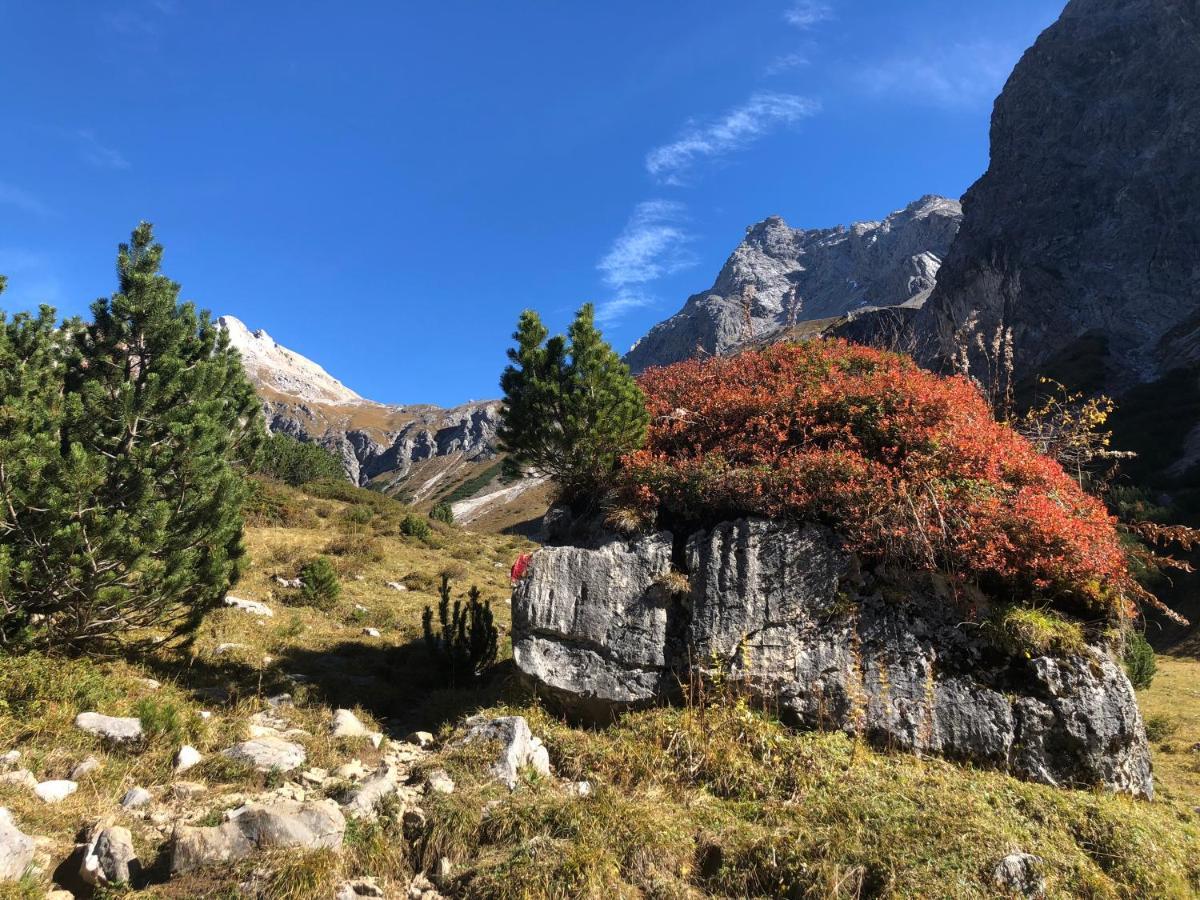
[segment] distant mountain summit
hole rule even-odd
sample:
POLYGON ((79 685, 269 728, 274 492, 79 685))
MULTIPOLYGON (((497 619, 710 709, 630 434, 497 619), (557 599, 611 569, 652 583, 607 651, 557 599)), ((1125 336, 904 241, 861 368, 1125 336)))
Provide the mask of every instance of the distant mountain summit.
POLYGON ((264 330, 251 331, 243 322, 232 316, 220 316, 216 323, 229 334, 231 345, 240 352, 244 368, 256 385, 302 401, 325 403, 347 403, 364 402, 364 398, 348 388, 316 363, 280 345, 264 330))
POLYGON ((471 402, 449 409, 426 404, 398 405, 378 403, 359 396, 315 362, 275 342, 265 330, 252 330, 232 315, 217 320, 241 355, 245 370, 260 396, 268 429, 326 447, 341 459, 348 478, 359 485, 369 486, 423 507, 446 501, 454 506, 459 522, 498 529, 540 513, 544 506, 545 485, 533 478, 506 485, 501 482, 497 437, 500 405, 498 401, 471 402))
POLYGON ((699 352, 719 355, 751 340, 761 340, 804 321, 836 318, 868 308, 921 304, 933 289, 941 264, 961 223, 962 211, 959 202, 930 194, 877 222, 863 222, 821 229, 790 228, 782 218, 774 215, 748 228, 746 237, 730 256, 709 290, 690 296, 679 313, 653 327, 627 354, 626 361, 634 372, 688 358, 699 352))

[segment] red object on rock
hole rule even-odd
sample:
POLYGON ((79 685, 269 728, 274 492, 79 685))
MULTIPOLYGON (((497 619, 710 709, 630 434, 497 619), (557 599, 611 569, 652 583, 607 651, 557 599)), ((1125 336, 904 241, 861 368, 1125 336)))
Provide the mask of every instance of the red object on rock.
POLYGON ((518 582, 526 573, 531 557, 531 553, 522 553, 517 558, 510 570, 510 580, 514 583, 518 582))

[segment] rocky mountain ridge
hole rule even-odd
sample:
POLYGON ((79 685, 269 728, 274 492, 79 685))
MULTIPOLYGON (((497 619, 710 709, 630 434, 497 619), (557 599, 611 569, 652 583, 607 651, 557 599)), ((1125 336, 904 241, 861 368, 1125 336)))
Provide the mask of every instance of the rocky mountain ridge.
POLYGON ((679 313, 654 326, 628 353, 625 360, 635 372, 689 358, 700 348, 708 354, 723 354, 748 341, 764 339, 804 321, 841 317, 870 308, 921 304, 933 289, 940 266, 958 229, 962 214, 959 202, 929 194, 878 222, 862 222, 821 229, 794 229, 776 215, 748 228, 746 237, 727 260, 710 290, 691 296, 679 313))
POLYGON ((353 392, 316 363, 278 344, 264 330, 252 331, 231 315, 217 320, 230 336, 231 343, 241 354, 247 373, 261 398, 268 429, 329 448, 342 460, 348 479, 361 486, 371 484, 416 503, 429 501, 480 475, 497 461, 496 431, 499 421, 499 401, 472 402, 449 409, 428 405, 392 405, 373 402, 353 392))

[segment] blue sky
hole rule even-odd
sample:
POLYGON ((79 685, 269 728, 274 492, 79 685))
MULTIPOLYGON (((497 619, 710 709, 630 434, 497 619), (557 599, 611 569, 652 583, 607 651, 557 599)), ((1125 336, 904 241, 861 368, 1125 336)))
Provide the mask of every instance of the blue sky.
POLYGON ((235 315, 320 363, 360 393, 381 401, 453 403, 495 395, 508 339, 521 308, 534 307, 558 330, 583 301, 596 302, 611 341, 622 350, 710 282, 748 225, 775 213, 803 228, 878 218, 927 192, 958 196, 985 169, 991 103, 1020 54, 1059 13, 1063 0, 675 0, 408 2, 360 0, 352 4, 218 0, 0 0, 0 270, 11 282, 0 304, 10 310, 49 302, 71 315, 113 289, 114 250, 140 218, 154 222, 167 249, 166 270, 202 308, 235 315))

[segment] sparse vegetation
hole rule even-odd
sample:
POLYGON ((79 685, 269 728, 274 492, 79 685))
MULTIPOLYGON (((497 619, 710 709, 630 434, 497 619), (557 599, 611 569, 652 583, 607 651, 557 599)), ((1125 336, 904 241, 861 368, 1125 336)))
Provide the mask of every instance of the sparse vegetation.
POLYGON ((402 520, 400 524, 400 531, 403 535, 414 538, 418 540, 425 541, 431 537, 433 532, 428 522, 424 519, 412 514, 407 514, 402 520))
POLYGON ((454 515, 449 503, 445 502, 441 502, 433 506, 430 511, 429 516, 432 520, 441 522, 448 525, 454 524, 454 515))
POLYGON ((1156 653, 1142 632, 1132 629, 1127 636, 1124 657, 1126 671, 1134 687, 1140 689, 1148 688, 1152 684, 1157 667, 1156 653))
POLYGON ((426 646, 449 685, 468 683, 478 677, 496 661, 498 636, 489 601, 481 601, 479 588, 472 585, 465 604, 460 600, 451 601, 450 574, 442 573, 435 627, 433 607, 426 606, 422 618, 422 628, 426 646))
POLYGON ((324 448, 309 442, 302 442, 287 434, 276 433, 267 437, 256 461, 259 472, 294 486, 323 479, 345 479, 345 474, 341 464, 334 455, 324 448))

